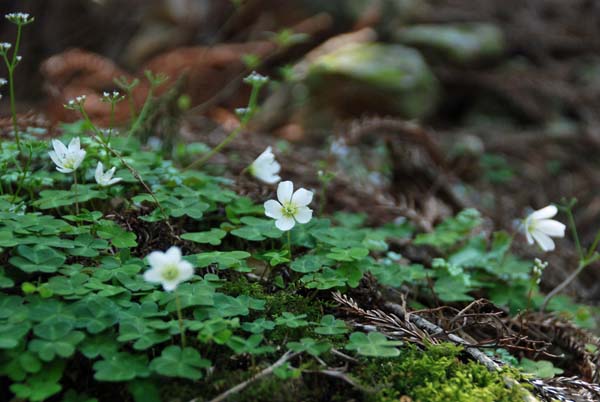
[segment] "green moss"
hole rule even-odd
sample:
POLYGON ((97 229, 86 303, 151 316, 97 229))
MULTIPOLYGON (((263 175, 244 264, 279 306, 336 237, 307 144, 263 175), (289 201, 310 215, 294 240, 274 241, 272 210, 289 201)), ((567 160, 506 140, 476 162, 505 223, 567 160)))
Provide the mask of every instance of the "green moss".
POLYGON ((448 343, 431 347, 424 351, 411 346, 403 350, 403 354, 397 359, 369 359, 356 370, 363 383, 378 391, 365 397, 367 401, 374 402, 389 402, 396 401, 405 394, 415 401, 440 402, 446 401, 461 402, 478 402, 517 401, 522 399, 519 390, 507 388, 502 377, 502 373, 491 373, 483 366, 474 362, 464 363, 457 358, 462 349, 448 343))

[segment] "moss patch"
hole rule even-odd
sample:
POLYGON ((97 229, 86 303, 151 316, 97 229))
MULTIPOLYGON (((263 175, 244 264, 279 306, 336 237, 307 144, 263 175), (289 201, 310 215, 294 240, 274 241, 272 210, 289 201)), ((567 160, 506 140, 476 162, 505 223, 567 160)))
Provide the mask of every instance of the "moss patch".
POLYGON ((397 401, 400 397, 405 395, 411 397, 414 401, 441 402, 449 401, 458 402, 480 402, 517 401, 522 399, 519 390, 506 388, 501 373, 491 373, 483 366, 472 361, 465 363, 458 358, 462 348, 449 344, 443 344, 429 347, 425 352, 412 346, 406 347, 398 359, 368 359, 357 368, 357 373, 363 384, 378 390, 373 394, 367 395, 366 400, 372 402, 388 402, 397 401))

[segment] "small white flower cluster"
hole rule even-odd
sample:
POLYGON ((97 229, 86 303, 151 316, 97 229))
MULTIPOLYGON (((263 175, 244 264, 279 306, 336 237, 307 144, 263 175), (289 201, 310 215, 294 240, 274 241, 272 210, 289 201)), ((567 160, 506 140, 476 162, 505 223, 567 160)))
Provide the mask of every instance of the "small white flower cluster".
POLYGON ((254 70, 251 74, 244 78, 243 82, 254 86, 255 85, 261 86, 268 82, 269 78, 261 75, 255 71, 254 70))
POLYGON ((5 18, 11 22, 16 24, 19 25, 23 25, 28 24, 34 21, 34 18, 29 16, 31 15, 27 13, 17 12, 13 12, 15 13, 10 13, 5 15, 5 18))
MULTIPOLYGON (((72 173, 80 166, 84 159, 87 152, 80 147, 80 137, 74 137, 66 147, 61 141, 54 139, 52 142, 53 150, 48 153, 50 157, 55 164, 58 171, 62 173, 72 173)), ((105 172, 102 162, 98 162, 95 173, 95 179, 98 185, 105 187, 117 183, 123 179, 120 178, 113 178, 116 168, 114 167, 105 172)))
POLYGON ((0 45, 0 52, 5 52, 9 50, 12 46, 12 44, 7 42, 1 42, 0 45))
MULTIPOLYGON (((3 79, 4 78, 0 78, 0 87, 1 87, 7 84, 7 80, 3 79)), ((0 99, 2 99, 2 94, 0 94, 0 99)))
POLYGON ((125 96, 120 94, 118 91, 112 91, 112 93, 106 92, 106 90, 103 94, 102 98, 100 99, 102 102, 109 103, 117 103, 121 101, 125 98, 125 96))
POLYGON ((65 108, 71 110, 79 110, 84 104, 86 100, 86 95, 80 95, 73 99, 68 100, 67 104, 64 105, 65 108))
POLYGON ((238 118, 243 118, 249 111, 249 109, 244 107, 245 108, 236 108, 235 111, 236 116, 240 117, 238 118))
POLYGON ((542 274, 544 269, 548 266, 548 262, 544 262, 538 258, 534 258, 534 265, 532 271, 532 276, 535 280, 538 285, 541 281, 542 274))

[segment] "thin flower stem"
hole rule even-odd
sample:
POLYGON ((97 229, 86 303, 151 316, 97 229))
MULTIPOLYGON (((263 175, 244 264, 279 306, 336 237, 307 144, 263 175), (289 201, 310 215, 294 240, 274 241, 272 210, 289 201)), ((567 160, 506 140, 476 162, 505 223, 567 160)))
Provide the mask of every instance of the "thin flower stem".
POLYGON ((175 291, 175 299, 177 311, 179 326, 181 341, 181 343, 182 349, 186 347, 186 340, 185 336, 184 325, 182 316, 182 312, 180 300, 177 291, 175 291))
POLYGON ((18 24, 17 27, 17 34, 11 62, 5 57, 8 71, 9 91, 10 97, 10 107, 11 111, 13 128, 17 146, 19 150, 19 153, 22 153, 17 117, 15 101, 14 74, 14 70, 16 66, 18 54, 18 51, 21 39, 22 25, 18 24))
POLYGON ((140 113, 134 121, 129 131, 127 138, 130 138, 133 133, 137 132, 149 110, 152 98, 153 98, 154 87, 151 84, 145 101, 140 112, 140 113))
POLYGON ((261 85, 253 85, 248 104, 248 108, 241 121, 239 126, 234 130, 220 143, 207 154, 201 158, 193 162, 183 170, 187 170, 193 167, 200 166, 210 159, 236 138, 243 130, 247 125, 255 110, 258 99, 258 95, 260 91, 261 85))
POLYGON ((292 259, 292 254, 291 237, 291 232, 289 231, 287 231, 287 239, 288 251, 288 255, 291 262, 292 259))
POLYGON ((25 168, 21 173, 17 189, 13 195, 12 200, 11 202, 15 202, 19 195, 24 183, 27 173, 29 170, 30 165, 32 158, 32 150, 31 146, 27 149, 29 149, 29 153, 28 158, 26 162, 25 168))
POLYGON ((580 261, 583 261, 585 258, 584 252, 580 242, 575 223, 571 208, 569 207, 570 208, 566 208, 565 212, 566 212, 568 218, 569 224, 576 247, 579 257, 580 261))
POLYGON ((527 303, 525 311, 525 313, 528 313, 530 309, 531 305, 532 296, 534 287, 534 281, 531 281, 527 297, 527 303))
POLYGON ((244 128, 240 123, 240 126, 234 130, 219 144, 203 157, 195 161, 189 165, 183 170, 191 169, 193 167, 200 166, 210 159, 216 154, 220 152, 220 150, 226 146, 236 138, 243 129, 244 128))
POLYGON ((77 173, 77 171, 75 170, 73 172, 74 182, 74 186, 75 198, 76 214, 78 217, 79 213, 78 192, 77 173))
POLYGON ((131 90, 126 90, 127 94, 130 111, 131 118, 132 124, 136 119, 136 112, 135 101, 133 95, 133 91, 131 90))
POLYGON ((600 255, 596 254, 589 259, 580 261, 577 269, 573 272, 561 283, 551 291, 547 294, 541 306, 540 310, 544 312, 549 302, 552 298, 563 290, 569 285, 573 282, 573 281, 587 266, 600 259, 600 255))
MULTIPOLYGON (((107 143, 111 143, 110 142, 112 135, 114 125, 115 115, 115 102, 113 101, 112 100, 111 105, 110 117, 109 130, 108 137, 106 141, 107 143)), ((108 159, 108 154, 107 157, 108 159)))
POLYGON ((599 230, 595 237, 595 238, 592 244, 589 248, 586 257, 588 260, 592 257, 600 241, 600 230, 599 230))
POLYGON ((173 227, 169 221, 169 217, 162 205, 159 201, 155 194, 142 178, 138 171, 129 164, 120 153, 113 149, 100 131, 91 120, 82 106, 78 109, 88 124, 89 124, 96 135, 92 137, 97 143, 104 147, 107 152, 114 155, 130 172, 134 177, 144 188, 150 195, 160 210, 171 233, 172 237, 178 238, 173 227))

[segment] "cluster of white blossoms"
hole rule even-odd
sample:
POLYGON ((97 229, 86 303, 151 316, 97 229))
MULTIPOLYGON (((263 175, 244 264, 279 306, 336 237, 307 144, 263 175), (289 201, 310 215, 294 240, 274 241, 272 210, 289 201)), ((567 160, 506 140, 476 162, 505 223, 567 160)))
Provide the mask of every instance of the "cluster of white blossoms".
MULTIPOLYGON (((313 197, 313 192, 301 188, 295 191, 292 181, 279 182, 277 190, 277 200, 269 200, 264 203, 265 213, 268 217, 275 219, 275 226, 282 231, 290 231, 297 223, 304 224, 311 220, 313 211, 308 207, 313 197)), ((144 280, 153 283, 160 283, 165 291, 174 291, 179 284, 191 278, 194 272, 193 267, 190 263, 182 259, 181 250, 174 245, 165 252, 157 251, 151 253, 146 257, 151 268, 144 273, 144 280)), ((249 172, 258 179, 272 185, 282 179, 278 175, 281 167, 274 157, 270 146, 249 166, 249 172)))
POLYGON ((523 229, 529 244, 537 243, 544 252, 555 250, 555 244, 551 237, 564 237, 566 226, 560 222, 552 219, 558 212, 557 206, 549 205, 530 214, 523 222, 523 229))
POLYGON ((13 12, 15 13, 10 13, 5 15, 5 18, 10 21, 16 24, 22 25, 31 23, 34 19, 27 13, 17 12, 13 12))
MULTIPOLYGON (((62 173, 71 173, 77 170, 85 158, 86 151, 81 148, 79 137, 76 137, 71 140, 67 146, 57 139, 53 139, 52 142, 53 150, 48 152, 48 154, 56 166, 57 170, 62 173)), ((98 184, 103 187, 112 185, 121 181, 121 178, 113 178, 116 168, 114 167, 105 172, 102 162, 98 162, 95 173, 95 179, 98 184)))
MULTIPOLYGON (((266 216, 275 219, 275 226, 282 231, 288 231, 292 229, 296 223, 304 224, 310 221, 312 217, 312 210, 307 206, 311 203, 313 196, 313 192, 301 188, 294 192, 294 186, 290 180, 279 183, 277 191, 277 200, 269 200, 264 203, 264 207, 266 216)), ((275 184, 281 180, 279 173, 281 169, 280 165, 276 160, 271 147, 269 146, 260 154, 248 168, 249 173, 258 179, 268 184, 275 184)))

